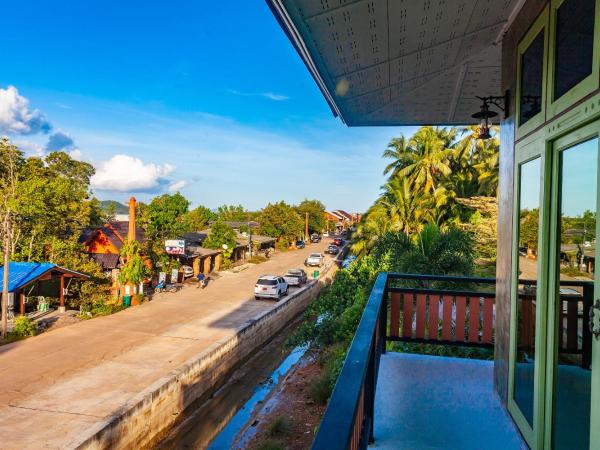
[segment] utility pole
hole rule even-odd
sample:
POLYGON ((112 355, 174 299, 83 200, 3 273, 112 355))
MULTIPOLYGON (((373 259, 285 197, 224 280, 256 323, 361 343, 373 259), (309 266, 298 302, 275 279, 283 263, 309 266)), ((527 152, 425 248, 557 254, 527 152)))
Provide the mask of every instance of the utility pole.
POLYGON ((250 223, 250 219, 248 222, 248 249, 250 257, 251 259, 252 255, 252 235, 250 223))
POLYGON ((309 238, 308 233, 308 212, 306 212, 305 215, 305 241, 308 241, 309 238))
POLYGON ((5 212, 4 234, 5 232, 4 241, 4 250, 3 273, 3 280, 2 299, 1 312, 2 316, 1 321, 1 336, 4 340, 7 336, 7 322, 8 300, 9 291, 8 286, 9 263, 10 231, 10 211, 5 212))

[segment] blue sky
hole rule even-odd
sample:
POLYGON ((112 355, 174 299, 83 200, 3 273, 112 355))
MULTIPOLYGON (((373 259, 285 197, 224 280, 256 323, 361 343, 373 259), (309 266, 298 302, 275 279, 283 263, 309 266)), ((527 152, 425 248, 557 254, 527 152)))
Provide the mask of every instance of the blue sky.
POLYGON ((385 164, 380 155, 390 138, 402 132, 412 134, 414 128, 348 128, 333 116, 304 65, 262 0, 219 2, 179 1, 102 1, 33 0, 3 4, 3 16, 12 18, 0 27, 3 68, 0 75, 0 134, 7 135, 30 153, 41 153, 60 146, 96 166, 98 174, 94 180, 94 192, 99 198, 125 200, 132 194, 144 201, 156 194, 179 190, 196 205, 242 204, 252 210, 281 199, 294 203, 306 198, 321 198, 329 208, 363 211, 373 202, 384 179, 381 173, 385 164))

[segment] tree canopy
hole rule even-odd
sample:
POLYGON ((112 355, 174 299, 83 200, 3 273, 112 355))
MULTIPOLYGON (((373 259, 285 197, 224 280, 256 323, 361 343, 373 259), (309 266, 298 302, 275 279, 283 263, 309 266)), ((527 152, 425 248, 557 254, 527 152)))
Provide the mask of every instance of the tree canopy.
POLYGON ((310 234, 315 233, 320 233, 326 227, 326 223, 324 215, 325 209, 325 205, 321 201, 305 199, 295 208, 303 221, 307 212, 308 214, 308 229, 310 234))
POLYGON ((260 228, 258 233, 277 238, 277 244, 281 247, 287 247, 303 235, 304 222, 298 213, 295 208, 282 201, 267 205, 261 212, 259 216, 260 228))
POLYGON ((244 221, 248 220, 249 216, 249 212, 241 205, 223 205, 219 207, 218 206, 216 214, 219 219, 223 221, 244 221))
POLYGON ((221 220, 219 219, 212 224, 210 233, 204 241, 202 246, 209 248, 222 250, 223 256, 226 261, 230 259, 236 244, 236 235, 235 231, 221 220), (226 244, 226 248, 222 247, 226 244))
POLYGON ((417 234, 428 224, 434 224, 444 229, 459 227, 477 236, 475 249, 478 257, 495 262, 495 227, 489 227, 497 218, 497 209, 483 207, 484 203, 495 202, 498 183, 498 159, 499 141, 496 128, 492 139, 478 140, 476 127, 444 128, 426 126, 421 128, 410 138, 402 136, 392 139, 383 153, 383 157, 392 161, 384 168, 384 174, 389 174, 379 197, 363 216, 357 227, 353 249, 356 253, 369 252, 379 238, 386 233, 399 231, 409 234, 417 234), (491 199, 473 204, 468 202, 472 198, 491 199))

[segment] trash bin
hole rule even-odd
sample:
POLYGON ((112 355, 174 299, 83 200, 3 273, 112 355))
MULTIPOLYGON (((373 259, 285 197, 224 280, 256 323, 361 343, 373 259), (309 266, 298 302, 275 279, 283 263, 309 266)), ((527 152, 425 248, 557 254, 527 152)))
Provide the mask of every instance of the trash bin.
POLYGON ((316 269, 313 273, 313 278, 316 279, 319 277, 319 271, 317 270, 316 269))
POLYGON ((131 300, 132 296, 130 295, 124 295, 123 298, 123 305, 124 307, 128 307, 131 306, 131 300))

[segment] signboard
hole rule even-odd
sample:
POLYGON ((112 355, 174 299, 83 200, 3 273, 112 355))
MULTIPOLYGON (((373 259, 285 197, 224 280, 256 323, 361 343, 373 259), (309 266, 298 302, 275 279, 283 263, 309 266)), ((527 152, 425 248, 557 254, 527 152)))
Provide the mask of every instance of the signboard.
POLYGON ((165 243, 165 249, 167 254, 174 255, 184 255, 185 253, 185 241, 183 240, 166 240, 165 243))
POLYGON ((171 274, 171 283, 177 283, 178 281, 178 269, 172 269, 171 274))
POLYGON ((160 283, 165 283, 166 281, 166 273, 164 272, 159 272, 159 276, 158 281, 160 283))

